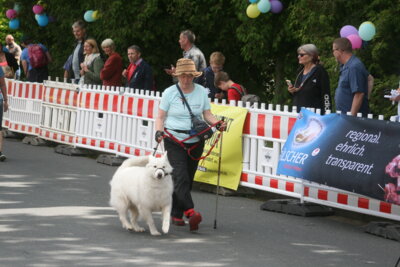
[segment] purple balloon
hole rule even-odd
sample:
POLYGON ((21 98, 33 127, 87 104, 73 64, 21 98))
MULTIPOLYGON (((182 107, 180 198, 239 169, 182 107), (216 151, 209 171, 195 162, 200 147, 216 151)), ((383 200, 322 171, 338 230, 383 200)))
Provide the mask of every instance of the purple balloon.
POLYGON ((351 42, 353 50, 354 49, 360 49, 362 45, 362 41, 361 36, 360 38, 358 34, 352 34, 346 37, 351 42))
POLYGON ((282 3, 278 0, 271 0, 270 3, 271 3, 271 7, 270 11, 273 13, 280 13, 282 11, 283 7, 282 3))
POLYGON ((347 26, 343 26, 340 31, 340 36, 343 38, 348 36, 354 34, 358 35, 358 31, 354 26, 350 25, 345 25, 347 26))

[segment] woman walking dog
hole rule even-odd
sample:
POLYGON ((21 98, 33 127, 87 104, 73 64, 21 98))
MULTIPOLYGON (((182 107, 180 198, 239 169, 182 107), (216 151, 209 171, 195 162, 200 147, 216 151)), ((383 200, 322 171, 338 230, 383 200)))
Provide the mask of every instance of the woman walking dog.
POLYGON ((202 73, 196 71, 194 62, 190 59, 182 58, 177 61, 175 73, 173 75, 178 78, 178 84, 171 86, 164 91, 160 104, 156 121, 156 141, 160 143, 165 135, 164 146, 168 153, 168 159, 173 168, 173 179, 174 183, 173 204, 171 214, 172 225, 184 226, 183 214, 189 219, 190 231, 196 231, 202 219, 200 212, 194 210, 194 204, 191 195, 192 184, 198 164, 198 158, 202 155, 204 143, 198 136, 191 136, 192 122, 189 109, 186 105, 188 104, 193 114, 199 118, 203 117, 207 124, 216 125, 219 130, 225 130, 225 124, 217 119, 210 111, 210 103, 208 98, 206 89, 200 85, 193 82, 194 78, 199 77, 202 73), (182 92, 187 102, 186 104, 182 97, 182 92))

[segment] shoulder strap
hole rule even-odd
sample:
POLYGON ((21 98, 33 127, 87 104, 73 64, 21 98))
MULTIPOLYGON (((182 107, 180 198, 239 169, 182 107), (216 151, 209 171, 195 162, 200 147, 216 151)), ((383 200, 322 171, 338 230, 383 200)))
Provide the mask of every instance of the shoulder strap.
POLYGON ((241 96, 244 96, 245 95, 244 88, 241 89, 244 91, 242 91, 238 88, 236 86, 232 86, 227 89, 233 89, 237 91, 241 96))
POLYGON ((195 117, 188 103, 187 102, 187 101, 178 83, 176 83, 176 85, 180 94, 181 94, 182 100, 186 105, 190 114, 190 115, 192 118, 195 117))

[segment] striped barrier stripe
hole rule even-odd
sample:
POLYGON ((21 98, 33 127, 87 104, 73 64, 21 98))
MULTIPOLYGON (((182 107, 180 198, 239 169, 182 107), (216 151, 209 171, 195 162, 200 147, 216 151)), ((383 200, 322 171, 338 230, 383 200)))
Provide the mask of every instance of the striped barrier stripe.
POLYGON ((78 93, 74 92, 76 91, 61 88, 45 87, 44 97, 43 98, 43 102, 54 104, 70 106, 75 107, 77 107, 78 93))
POLYGON ((40 128, 35 126, 24 125, 22 124, 10 122, 8 122, 7 125, 9 129, 17 132, 24 133, 28 134, 37 135, 40 133, 40 128))
POLYGON ((131 115, 135 116, 148 118, 152 119, 155 118, 155 114, 157 113, 159 100, 157 100, 132 96, 122 96, 120 111, 123 114, 131 115))
POLYGON ((266 137, 280 139, 286 139, 294 125, 296 118, 294 117, 264 113, 248 112, 243 129, 243 133, 262 137, 266 137))
POLYGON ((45 139, 50 140, 61 143, 68 144, 74 144, 74 135, 70 135, 53 131, 47 130, 42 129, 39 136, 45 139))
MULTIPOLYGON (((304 197, 308 197, 316 200, 325 201, 372 211, 375 212, 389 214, 396 216, 400 216, 400 205, 397 205, 374 199, 369 198, 357 195, 348 194, 314 187, 304 186, 304 197)), ((248 183, 264 187, 282 191, 282 194, 289 193, 301 193, 303 186, 299 183, 291 182, 269 177, 253 175, 253 174, 242 173, 241 178, 241 182, 248 183)))
POLYGON ((118 104, 120 100, 120 96, 116 94, 108 94, 105 92, 91 92, 84 90, 79 94, 81 94, 79 102, 79 107, 82 108, 95 110, 100 111, 115 112, 119 112, 118 105, 118 104))

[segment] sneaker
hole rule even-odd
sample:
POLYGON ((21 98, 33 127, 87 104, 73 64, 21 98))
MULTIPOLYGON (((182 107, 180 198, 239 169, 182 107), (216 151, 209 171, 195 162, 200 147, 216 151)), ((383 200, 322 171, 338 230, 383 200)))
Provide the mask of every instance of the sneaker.
POLYGON ((178 218, 171 216, 171 221, 173 225, 181 226, 185 226, 185 222, 182 218, 178 218))
POLYGON ((6 156, 0 152, 0 160, 1 162, 6 160, 6 156))
POLYGON ((200 213, 195 211, 194 209, 190 209, 184 212, 184 213, 189 219, 190 232, 191 231, 197 231, 199 227, 200 222, 202 221, 202 217, 200 213))

